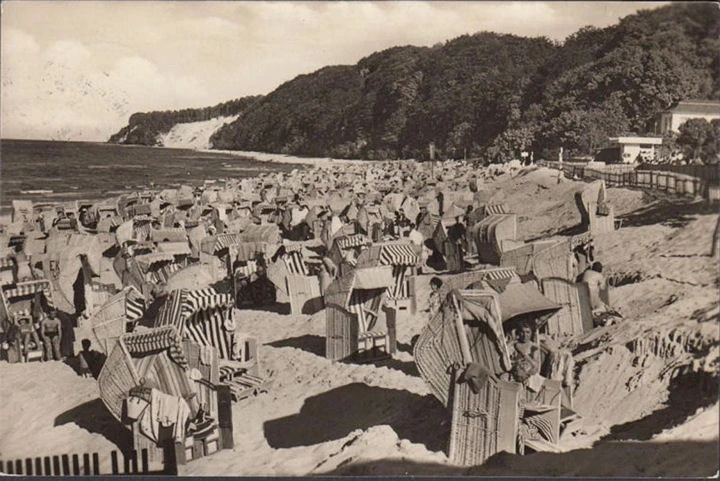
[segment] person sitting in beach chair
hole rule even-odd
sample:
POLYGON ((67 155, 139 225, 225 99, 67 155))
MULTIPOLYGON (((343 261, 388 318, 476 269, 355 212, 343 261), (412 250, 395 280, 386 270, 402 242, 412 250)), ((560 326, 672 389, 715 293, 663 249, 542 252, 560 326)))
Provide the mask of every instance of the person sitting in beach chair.
POLYGON ((428 309, 430 318, 434 317, 440 309, 442 302, 440 295, 440 290, 443 284, 443 280, 438 277, 434 277, 430 280, 430 284, 431 292, 429 298, 429 307, 428 309))
POLYGON ((526 381, 528 377, 540 373, 541 361, 541 355, 539 347, 533 340, 533 330, 529 323, 523 322, 518 326, 516 342, 513 345, 514 349, 513 370, 514 377, 520 382, 526 381))

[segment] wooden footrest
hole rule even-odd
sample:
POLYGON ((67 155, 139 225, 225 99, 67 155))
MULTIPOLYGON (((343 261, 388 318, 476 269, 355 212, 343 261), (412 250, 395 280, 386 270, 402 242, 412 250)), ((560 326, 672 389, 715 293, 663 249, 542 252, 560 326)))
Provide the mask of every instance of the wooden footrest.
POLYGON ((264 392, 268 392, 272 382, 271 380, 244 373, 220 383, 230 387, 232 395, 234 401, 239 401, 248 397, 260 394, 264 392))

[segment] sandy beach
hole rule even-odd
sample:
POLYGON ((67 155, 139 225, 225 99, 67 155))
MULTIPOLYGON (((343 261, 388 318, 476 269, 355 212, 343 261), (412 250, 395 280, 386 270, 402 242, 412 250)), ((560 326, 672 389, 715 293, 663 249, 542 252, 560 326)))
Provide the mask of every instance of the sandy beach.
MULTIPOLYGON (((275 379, 271 391, 233 405, 235 447, 182 466, 183 475, 400 475, 553 475, 600 476, 713 475, 717 472, 718 410, 716 391, 699 388, 708 382, 712 388, 718 358, 717 301, 718 272, 709 256, 718 215, 703 202, 614 187, 607 190, 624 225, 619 231, 596 238, 599 255, 611 276, 640 272, 639 280, 612 289, 613 306, 626 317, 620 324, 593 330, 577 341, 578 384, 574 407, 582 417, 561 438, 562 453, 525 456, 499 454, 477 469, 451 465, 446 450, 450 419, 417 372, 409 342, 425 326, 430 274, 418 277, 419 313, 411 322, 398 326, 399 351, 389 361, 376 365, 334 363, 324 358, 325 311, 309 316, 259 310, 242 310, 239 321, 243 330, 259 337, 262 367, 275 379), (675 357, 636 353, 632 340, 675 342, 678 338, 696 340, 695 347, 677 351, 675 357), (667 369, 692 359, 690 372, 674 373, 667 369)), ((56 361, 42 364, 0 364, 0 377, 5 398, 0 410, 4 422, 0 431, 0 456, 6 460, 27 455, 27 446, 33 446, 33 455, 95 451, 127 447, 129 433, 111 418, 99 400, 96 381, 77 377, 69 367, 56 361)), ((551 236, 576 224, 578 216, 572 195, 584 187, 584 182, 557 179, 555 172, 541 168, 502 175, 489 185, 493 201, 503 202, 520 214, 518 228, 525 240, 551 236)))

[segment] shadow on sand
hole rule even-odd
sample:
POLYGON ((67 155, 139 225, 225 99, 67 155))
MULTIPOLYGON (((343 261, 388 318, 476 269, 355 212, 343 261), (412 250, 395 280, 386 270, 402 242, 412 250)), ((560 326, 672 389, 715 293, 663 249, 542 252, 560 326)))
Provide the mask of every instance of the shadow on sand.
POLYGON ((623 221, 623 227, 628 226, 644 226, 656 224, 664 225, 675 228, 681 228, 685 226, 690 222, 698 215, 706 215, 717 214, 717 206, 711 205, 704 201, 675 201, 671 202, 663 199, 656 202, 648 206, 617 217, 623 221))
POLYGON ((322 473, 331 476, 395 476, 406 475, 429 476, 529 476, 533 478, 564 476, 581 477, 596 476, 653 477, 663 476, 680 477, 711 477, 718 471, 718 442, 699 442, 690 441, 661 443, 645 442, 606 442, 589 449, 576 450, 564 453, 536 453, 523 456, 505 453, 500 453, 491 457, 482 465, 470 468, 436 463, 419 463, 407 460, 389 459, 343 465, 334 470, 322 473))
POLYGON ((96 433, 101 435, 117 446, 121 451, 126 452, 132 449, 133 444, 131 432, 125 428, 113 417, 99 398, 77 406, 57 416, 54 422, 54 426, 59 426, 72 423, 92 433, 96 433))
POLYGON ((718 386, 718 378, 710 373, 704 372, 698 372, 676 377, 672 380, 669 387, 669 396, 665 407, 655 411, 641 419, 618 425, 612 427, 610 433, 603 437, 601 441, 610 440, 648 440, 665 429, 679 425, 700 408, 707 407, 717 402, 718 386))
MULTIPOLYGON (((301 336, 275 341, 266 344, 267 346, 276 347, 289 347, 296 348, 323 358, 326 352, 325 338, 317 335, 306 334, 301 336)), ((414 362, 410 361, 404 361, 392 358, 377 361, 370 364, 380 367, 385 367, 403 372, 407 375, 412 376, 419 377, 419 373, 414 362)), ((351 359, 346 361, 340 361, 350 364, 355 364, 351 359)), ((397 345, 401 351, 400 344, 397 345)))
POLYGON ((325 338, 317 335, 306 334, 301 336, 275 341, 265 344, 272 347, 289 347, 296 348, 321 357, 325 357, 325 338))
POLYGON ((291 416, 268 421, 264 425, 265 438, 270 446, 277 449, 312 445, 343 438, 356 429, 366 429, 378 425, 389 425, 397 434, 399 438, 422 444, 433 452, 445 449, 449 434, 449 426, 446 409, 431 395, 421 396, 407 391, 375 387, 360 383, 352 383, 306 399, 299 413, 291 416))

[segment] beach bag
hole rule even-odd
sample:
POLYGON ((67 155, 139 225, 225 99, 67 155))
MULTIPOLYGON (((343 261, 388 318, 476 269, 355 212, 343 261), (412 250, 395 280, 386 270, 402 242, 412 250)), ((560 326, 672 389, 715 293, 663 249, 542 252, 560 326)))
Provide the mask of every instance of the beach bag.
POLYGON ((142 414, 149 404, 149 402, 142 398, 135 396, 131 396, 126 399, 126 412, 127 418, 133 421, 139 419, 142 414))

